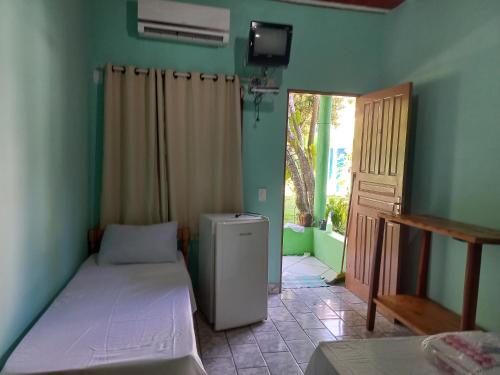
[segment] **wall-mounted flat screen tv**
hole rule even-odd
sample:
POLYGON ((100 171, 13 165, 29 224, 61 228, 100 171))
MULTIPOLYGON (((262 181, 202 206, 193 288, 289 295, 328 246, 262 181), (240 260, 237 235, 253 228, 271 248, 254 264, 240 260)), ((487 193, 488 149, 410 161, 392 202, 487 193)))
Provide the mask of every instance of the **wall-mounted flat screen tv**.
POLYGON ((293 26, 289 25, 252 21, 250 27, 248 55, 248 61, 250 65, 267 66, 279 67, 282 66, 286 67, 289 63, 293 26))

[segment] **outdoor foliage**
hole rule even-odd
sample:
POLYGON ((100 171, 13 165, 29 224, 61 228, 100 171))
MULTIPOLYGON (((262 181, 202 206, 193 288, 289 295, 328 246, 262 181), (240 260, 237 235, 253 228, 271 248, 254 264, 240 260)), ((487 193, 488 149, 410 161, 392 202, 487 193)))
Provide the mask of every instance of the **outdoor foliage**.
POLYGON ((287 173, 292 183, 295 194, 295 204, 300 213, 313 213, 315 180, 314 173, 314 160, 315 156, 314 143, 314 137, 319 105, 319 95, 297 94, 291 94, 289 97, 286 158, 287 173))
POLYGON ((339 196, 331 196, 328 200, 326 208, 326 213, 325 218, 331 217, 333 231, 337 232, 341 234, 345 235, 346 228, 348 215, 349 202, 347 197, 339 196))
MULTIPOLYGON (((315 180, 315 159, 316 155, 315 142, 316 125, 318 120, 318 115, 320 95, 292 93, 289 97, 288 123, 287 130, 286 165, 286 177, 287 183, 291 183, 292 188, 295 194, 295 204, 300 214, 309 214, 313 215, 315 180)), ((344 98, 340 97, 333 97, 333 108, 331 121, 333 126, 338 126, 338 111, 344 107, 344 98)))

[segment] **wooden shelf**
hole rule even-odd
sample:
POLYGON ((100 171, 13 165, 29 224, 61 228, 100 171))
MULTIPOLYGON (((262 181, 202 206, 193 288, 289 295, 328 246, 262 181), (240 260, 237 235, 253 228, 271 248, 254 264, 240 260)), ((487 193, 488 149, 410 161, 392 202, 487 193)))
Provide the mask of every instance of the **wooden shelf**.
POLYGON ((437 217, 422 215, 400 215, 396 216, 390 214, 380 213, 379 217, 391 222, 398 223, 425 230, 437 233, 470 243, 493 244, 500 244, 500 231, 475 225, 454 221, 437 217))
POLYGON ((385 308, 388 313, 416 333, 420 335, 430 335, 445 332, 456 331, 460 331, 460 316, 457 314, 428 299, 410 295, 388 295, 384 296, 379 296, 373 300, 377 305, 385 308))

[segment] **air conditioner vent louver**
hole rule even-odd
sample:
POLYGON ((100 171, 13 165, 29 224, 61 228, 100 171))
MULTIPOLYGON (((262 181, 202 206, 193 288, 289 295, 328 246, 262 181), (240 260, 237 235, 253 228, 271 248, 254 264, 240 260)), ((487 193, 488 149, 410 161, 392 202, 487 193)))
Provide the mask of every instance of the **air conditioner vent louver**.
POLYGON ((180 31, 169 29, 164 29, 152 27, 144 26, 144 33, 147 33, 157 35, 171 36, 179 38, 187 38, 200 39, 209 41, 213 41, 222 43, 225 39, 221 36, 217 35, 213 35, 201 34, 193 32, 180 31))
POLYGON ((138 31, 141 36, 152 38, 170 39, 184 42, 206 44, 216 46, 225 46, 229 41, 230 19, 230 13, 229 9, 163 0, 138 0, 138 31))

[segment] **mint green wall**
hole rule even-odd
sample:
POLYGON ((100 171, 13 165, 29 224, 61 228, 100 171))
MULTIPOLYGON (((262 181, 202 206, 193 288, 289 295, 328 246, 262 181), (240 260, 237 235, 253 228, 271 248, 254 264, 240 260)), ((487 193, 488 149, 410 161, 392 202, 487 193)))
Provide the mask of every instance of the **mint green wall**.
MULTIPOLYGON (((294 30, 291 61, 289 68, 282 73, 282 90, 278 96, 266 98, 261 107, 261 122, 254 125, 253 105, 247 100, 245 104, 243 138, 244 186, 244 209, 268 215, 271 221, 270 231, 269 280, 274 283, 279 282, 282 214, 285 131, 287 89, 303 89, 358 93, 374 89, 380 86, 381 56, 379 51, 382 41, 380 29, 384 19, 383 15, 344 11, 292 5, 268 0, 194 0, 190 2, 227 7, 231 9, 231 41, 227 48, 216 48, 138 38, 136 31, 136 5, 134 1, 122 0, 92 0, 91 4, 92 16, 92 67, 100 66, 107 62, 118 64, 132 64, 144 67, 157 66, 173 68, 182 71, 241 73, 240 68, 251 19, 294 24, 294 30), (261 186, 267 188, 267 202, 258 202, 258 190, 261 186)), ((93 193, 94 209, 92 214, 93 220, 97 222, 99 201, 101 140, 102 124, 102 85, 93 88, 91 101, 96 143, 94 170, 93 193)))
MULTIPOLYGON (((405 4, 387 17, 387 30, 383 52, 386 57, 383 74, 386 86, 405 81, 414 81, 414 146, 410 166, 410 185, 412 189, 411 210, 500 229, 500 170, 499 166, 500 134, 500 2, 496 0, 469 1, 445 0, 436 1, 408 0, 405 4)), ((430 296, 456 311, 461 311, 466 248, 464 243, 435 236, 431 263, 430 296)), ((488 329, 500 330, 500 247, 484 247, 479 296, 478 323, 488 329)), ((410 256, 403 257, 407 289, 412 289, 416 271, 416 260, 410 256)))
POLYGON ((47 1, 1 0, 0 6, 0 187, 1 224, 0 229, 0 370, 14 343, 72 275, 83 259, 85 252, 85 241, 89 210, 88 187, 88 89, 87 80, 88 52, 84 30, 84 1, 51 0, 47 1))
POLYGON ((313 254, 314 252, 313 232, 313 228, 304 228, 304 232, 296 232, 289 228, 285 228, 283 231, 283 256, 292 255, 302 255, 306 252, 313 254))
POLYGON ((324 231, 314 228, 314 235, 313 239, 314 243, 314 256, 338 273, 340 273, 341 269, 343 246, 343 236, 337 233, 332 233, 331 228, 327 228, 331 231, 324 231))

